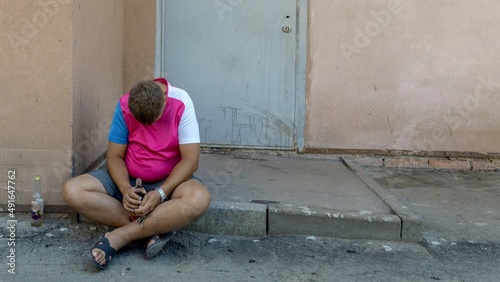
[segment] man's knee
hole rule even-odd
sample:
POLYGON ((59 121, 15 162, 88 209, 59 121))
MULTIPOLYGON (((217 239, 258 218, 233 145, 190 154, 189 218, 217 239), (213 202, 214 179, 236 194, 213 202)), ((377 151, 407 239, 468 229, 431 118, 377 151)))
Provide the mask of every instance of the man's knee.
POLYGON ((70 205, 71 204, 76 200, 74 199, 78 199, 78 195, 79 189, 77 181, 75 178, 71 178, 73 179, 68 180, 63 184, 62 191, 63 198, 66 204, 70 205))
POLYGON ((211 199, 210 194, 208 190, 204 185, 197 181, 191 180, 180 185, 172 194, 172 200, 175 200, 178 206, 178 210, 183 219, 185 224, 189 224, 205 213, 208 209, 210 204, 211 199))
POLYGON ((77 205, 83 201, 85 197, 85 193, 88 192, 89 183, 86 175, 82 175, 68 180, 63 184, 62 192, 64 201, 70 206, 77 205))
POLYGON ((210 194, 208 190, 208 189, 203 186, 199 187, 198 187, 192 192, 191 197, 192 208, 194 211, 196 215, 196 217, 200 216, 205 213, 208 209, 210 204, 211 198, 210 194))

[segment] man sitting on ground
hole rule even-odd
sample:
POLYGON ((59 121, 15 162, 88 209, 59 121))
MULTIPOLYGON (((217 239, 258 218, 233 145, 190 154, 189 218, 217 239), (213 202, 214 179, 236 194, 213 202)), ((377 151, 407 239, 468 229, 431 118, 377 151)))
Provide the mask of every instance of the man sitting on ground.
POLYGON ((108 138, 107 169, 99 170, 70 179, 63 185, 63 198, 73 210, 98 223, 117 228, 105 234, 89 249, 88 255, 93 264, 99 269, 105 269, 118 250, 133 241, 145 238, 150 238, 145 247, 144 255, 147 260, 159 253, 175 230, 185 227, 207 211, 210 203, 210 192, 193 174, 197 170, 200 153, 200 144, 199 129, 192 101, 184 90, 171 86, 166 79, 160 78, 153 81, 141 81, 134 86, 130 92, 121 97, 116 107, 108 138), (143 180, 142 189, 134 189, 137 177, 143 180), (143 222, 131 220, 131 214, 142 218, 143 222))

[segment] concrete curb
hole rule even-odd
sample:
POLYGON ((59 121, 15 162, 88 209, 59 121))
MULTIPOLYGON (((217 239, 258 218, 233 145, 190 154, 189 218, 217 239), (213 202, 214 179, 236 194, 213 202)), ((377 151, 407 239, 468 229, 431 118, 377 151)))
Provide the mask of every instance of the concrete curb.
POLYGON ((212 202, 207 213, 185 228, 187 230, 211 234, 261 237, 269 235, 296 235, 329 237, 347 239, 367 239, 400 241, 401 237, 401 219, 398 215, 380 214, 374 214, 370 212, 350 212, 304 207, 294 207, 289 205, 273 204, 267 205, 263 204, 228 202, 212 202))
MULTIPOLYGON (((210 234, 238 236, 263 237, 270 235, 296 235, 328 237, 346 239, 366 239, 399 241, 401 230, 401 216, 386 214, 376 214, 367 211, 355 212, 350 212, 304 207, 297 207, 279 204, 263 204, 236 202, 230 202, 212 201, 208 211, 194 222, 184 228, 186 230, 210 234)), ((81 216, 81 222, 91 223, 93 222, 81 216)))
POLYGON ((374 214, 370 212, 350 212, 311 208, 277 204, 262 204, 231 202, 212 202, 207 212, 201 217, 184 229, 203 233, 225 235, 262 237, 269 235, 297 235, 329 237, 347 239, 400 240, 401 222, 400 216, 384 214, 374 214))
POLYGON ((391 194, 370 177, 366 174, 360 166, 351 160, 346 159, 342 159, 345 165, 354 172, 355 175, 359 178, 376 194, 384 201, 401 220, 401 240, 405 241, 416 242, 422 241, 422 219, 411 211, 391 194))
POLYGON ((212 202, 210 205, 209 210, 202 216, 183 229, 204 233, 224 235, 247 236, 267 236, 267 206, 263 204, 228 202, 212 202))
POLYGON ((388 240, 400 240, 400 221, 399 217, 392 215, 379 215, 368 212, 345 212, 320 209, 315 209, 304 207, 296 207, 274 204, 269 206, 269 235, 310 235, 348 239, 365 239, 388 240))

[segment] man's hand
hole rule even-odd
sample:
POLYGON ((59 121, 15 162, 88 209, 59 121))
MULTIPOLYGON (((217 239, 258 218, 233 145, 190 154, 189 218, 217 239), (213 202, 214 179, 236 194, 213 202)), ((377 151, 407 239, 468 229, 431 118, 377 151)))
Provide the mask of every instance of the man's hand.
POLYGON ((143 188, 138 188, 130 187, 127 191, 127 192, 123 194, 123 206, 127 211, 134 212, 138 209, 141 203, 144 199, 143 195, 146 195, 147 191, 143 188))
POLYGON ((157 207, 161 202, 161 197, 158 191, 154 190, 149 192, 143 197, 141 204, 140 202, 140 206, 136 209, 134 211, 137 216, 145 216, 147 215, 157 207))

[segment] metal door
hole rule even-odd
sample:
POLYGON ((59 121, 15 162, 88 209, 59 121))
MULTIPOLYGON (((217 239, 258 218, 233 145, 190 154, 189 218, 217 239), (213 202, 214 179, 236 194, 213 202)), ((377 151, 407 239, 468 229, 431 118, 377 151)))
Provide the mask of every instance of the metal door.
POLYGON ((156 73, 167 77, 172 85, 185 89, 194 101, 203 144, 212 146, 290 149, 296 147, 296 100, 297 4, 296 0, 166 0, 158 2, 157 60, 156 73))

